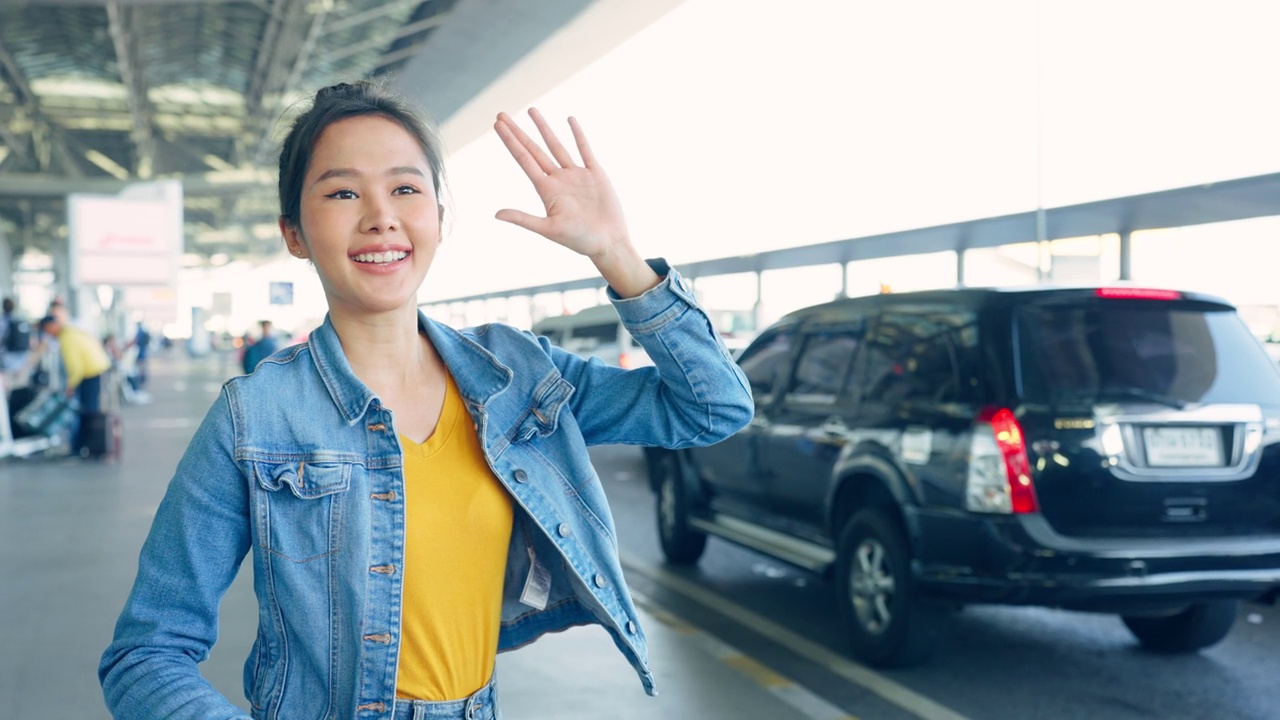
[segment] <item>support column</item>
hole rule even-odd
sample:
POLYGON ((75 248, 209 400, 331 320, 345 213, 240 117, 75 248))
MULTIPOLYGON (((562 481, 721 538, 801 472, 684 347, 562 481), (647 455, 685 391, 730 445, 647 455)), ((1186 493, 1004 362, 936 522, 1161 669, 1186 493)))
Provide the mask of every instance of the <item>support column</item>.
POLYGON ((754 327, 758 330, 763 328, 763 302, 762 297, 763 293, 762 270, 755 271, 756 289, 756 299, 753 308, 753 319, 754 327))
POLYGON ((7 238, 2 225, 0 225, 0 297, 14 297, 14 273, 12 248, 7 238))
POLYGON ((965 287, 965 262, 967 250, 964 248, 957 248, 956 252, 956 287, 965 287))
POLYGON ((1122 230, 1119 235, 1120 240, 1119 245, 1119 279, 1123 281, 1127 281, 1132 279, 1131 257, 1131 230, 1122 230))
POLYGON ((54 241, 50 251, 54 277, 51 290, 54 297, 62 299, 66 305, 68 313, 74 318, 78 316, 80 309, 77 305, 79 298, 72 292, 71 277, 71 258, 67 240, 54 241))

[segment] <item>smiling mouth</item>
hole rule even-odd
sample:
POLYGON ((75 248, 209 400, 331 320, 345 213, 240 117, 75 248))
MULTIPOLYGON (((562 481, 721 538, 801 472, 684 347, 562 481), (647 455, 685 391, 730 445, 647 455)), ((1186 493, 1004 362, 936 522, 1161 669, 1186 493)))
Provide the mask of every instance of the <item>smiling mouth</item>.
POLYGON ((407 257, 408 253, 404 251, 390 251, 388 252, 365 253, 353 256, 352 259, 358 263, 375 264, 387 264, 399 261, 407 257))

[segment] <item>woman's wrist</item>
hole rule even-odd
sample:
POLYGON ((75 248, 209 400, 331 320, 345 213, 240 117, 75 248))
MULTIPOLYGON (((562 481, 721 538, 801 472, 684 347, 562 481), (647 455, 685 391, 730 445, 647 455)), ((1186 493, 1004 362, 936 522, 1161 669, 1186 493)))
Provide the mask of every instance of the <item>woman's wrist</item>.
POLYGON ((609 251, 590 258, 611 289, 622 299, 633 298, 658 285, 662 279, 644 260, 628 240, 616 243, 609 251))

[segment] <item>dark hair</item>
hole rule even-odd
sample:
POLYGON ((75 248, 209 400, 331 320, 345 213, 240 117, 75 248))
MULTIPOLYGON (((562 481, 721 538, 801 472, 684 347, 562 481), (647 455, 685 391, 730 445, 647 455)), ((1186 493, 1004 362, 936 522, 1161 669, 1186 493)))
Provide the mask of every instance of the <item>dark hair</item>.
POLYGON ((388 89, 384 80, 361 80, 353 83, 343 83, 320 89, 316 94, 311 107, 296 119, 283 143, 279 159, 278 189, 282 219, 291 227, 299 227, 302 187, 317 140, 329 125, 345 119, 373 115, 381 116, 398 123, 417 141, 430 165, 437 201, 441 202, 444 174, 440 142, 422 115, 406 98, 388 89))

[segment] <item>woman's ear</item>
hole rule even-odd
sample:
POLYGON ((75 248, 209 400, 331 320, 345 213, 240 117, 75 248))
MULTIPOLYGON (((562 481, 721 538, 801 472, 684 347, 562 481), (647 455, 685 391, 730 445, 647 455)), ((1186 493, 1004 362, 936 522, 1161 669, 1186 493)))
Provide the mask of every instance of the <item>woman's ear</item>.
POLYGON ((303 259, 307 258, 307 251, 305 245, 302 241, 301 233, 297 227, 289 224, 285 217, 280 217, 278 221, 282 236, 291 255, 303 259))

